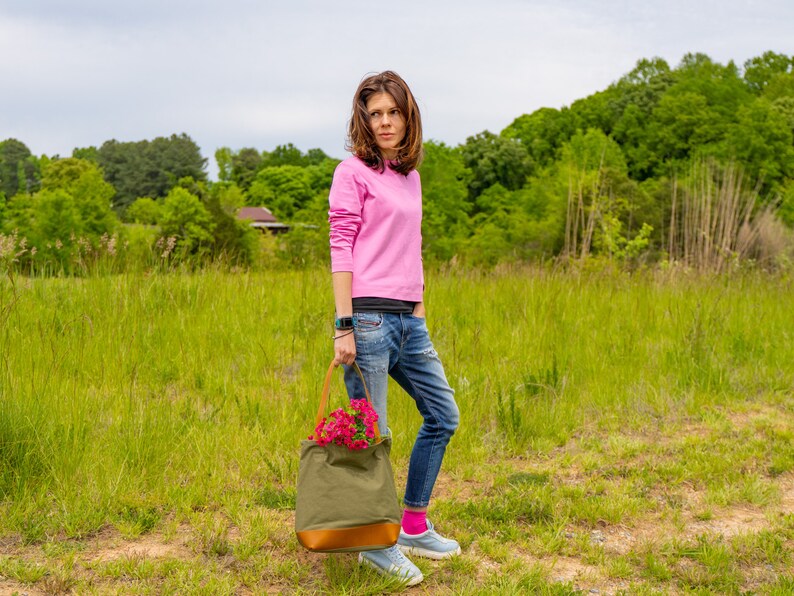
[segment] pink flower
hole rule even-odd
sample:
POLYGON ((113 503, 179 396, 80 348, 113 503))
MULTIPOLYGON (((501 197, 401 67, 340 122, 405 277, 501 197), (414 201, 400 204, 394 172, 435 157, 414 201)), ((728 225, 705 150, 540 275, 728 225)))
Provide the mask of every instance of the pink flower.
POLYGON ((378 418, 377 414, 366 399, 350 400, 349 409, 339 408, 333 411, 316 426, 314 435, 308 438, 314 440, 321 446, 327 445, 332 443, 355 450, 368 448, 375 438, 374 425, 378 418))

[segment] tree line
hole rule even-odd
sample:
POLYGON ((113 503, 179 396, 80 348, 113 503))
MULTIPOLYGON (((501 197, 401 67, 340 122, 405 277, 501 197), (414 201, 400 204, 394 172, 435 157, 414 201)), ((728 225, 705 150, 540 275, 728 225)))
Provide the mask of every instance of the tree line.
MULTIPOLYGON (((456 261, 476 265, 561 257, 581 259, 595 255, 622 261, 682 260, 695 265, 713 258, 724 264, 730 256, 759 258, 789 245, 794 218, 794 57, 770 52, 737 65, 717 63, 704 54, 687 54, 675 68, 660 58, 640 60, 634 69, 606 89, 561 108, 544 108, 519 116, 499 134, 484 130, 457 146, 427 140, 421 171, 425 206, 423 225, 425 259, 434 262, 456 261)), ((34 156, 22 142, 11 138, 0 143, 0 232, 21 268, 69 272, 92 255, 107 254, 111 239, 114 253, 128 264, 167 258, 199 262, 223 257, 239 264, 313 263, 327 260, 327 194, 338 160, 315 148, 304 153, 290 143, 271 150, 218 148, 215 155, 219 170, 217 182, 207 180, 206 163, 197 145, 185 134, 137 142, 106 141, 101 147, 76 148, 69 158, 34 156), (243 205, 267 206, 279 220, 292 224, 291 231, 277 238, 257 234, 234 216, 243 205)))
POLYGON ((634 69, 608 88, 560 109, 544 108, 518 117, 498 135, 485 131, 471 137, 458 148, 429 142, 422 171, 426 204, 425 238, 429 255, 445 260, 457 257, 488 265, 504 260, 597 254, 615 258, 668 259, 675 250, 669 238, 678 238, 682 222, 674 217, 676 200, 698 200, 712 188, 723 188, 722 196, 701 209, 727 209, 725 203, 731 199, 737 212, 752 205, 746 222, 749 227, 755 214, 774 212, 774 217, 792 227, 794 218, 794 58, 769 52, 747 61, 742 69, 732 63, 721 65, 702 54, 688 54, 675 69, 660 59, 640 60, 634 69), (698 182, 702 193, 684 192, 698 182))

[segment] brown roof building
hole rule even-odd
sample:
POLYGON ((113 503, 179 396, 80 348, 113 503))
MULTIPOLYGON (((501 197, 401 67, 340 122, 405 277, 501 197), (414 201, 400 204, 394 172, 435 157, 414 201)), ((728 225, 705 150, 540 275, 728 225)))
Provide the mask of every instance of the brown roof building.
POLYGON ((277 221, 273 214, 266 207, 242 207, 237 215, 237 219, 250 221, 250 225, 263 231, 268 230, 273 233, 283 232, 289 230, 289 225, 277 221))

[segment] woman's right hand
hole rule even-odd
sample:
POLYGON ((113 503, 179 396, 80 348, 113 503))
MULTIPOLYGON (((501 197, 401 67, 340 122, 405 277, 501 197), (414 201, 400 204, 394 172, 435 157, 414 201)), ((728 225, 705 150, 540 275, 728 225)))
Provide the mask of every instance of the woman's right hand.
POLYGON ((354 335, 352 332, 346 331, 340 332, 336 332, 346 334, 334 340, 334 349, 335 351, 334 366, 338 366, 341 364, 352 365, 356 357, 356 348, 354 335))

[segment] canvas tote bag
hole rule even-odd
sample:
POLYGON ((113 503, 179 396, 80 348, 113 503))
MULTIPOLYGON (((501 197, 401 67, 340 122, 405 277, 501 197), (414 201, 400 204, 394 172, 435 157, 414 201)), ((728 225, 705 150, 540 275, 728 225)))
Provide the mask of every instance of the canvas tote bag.
MULTIPOLYGON (((341 552, 383 549, 396 544, 400 530, 400 509, 396 493, 390 459, 391 437, 380 437, 379 427, 374 423, 375 443, 364 449, 356 450, 333 444, 322 446, 311 440, 302 440, 301 445, 295 516, 295 529, 298 540, 306 549, 316 552, 341 552)), ((315 425, 320 423, 325 414, 334 367, 332 362, 326 375, 315 425)), ((364 382, 358 364, 352 365, 364 382)), ((364 383, 367 401, 372 402, 364 383)))

